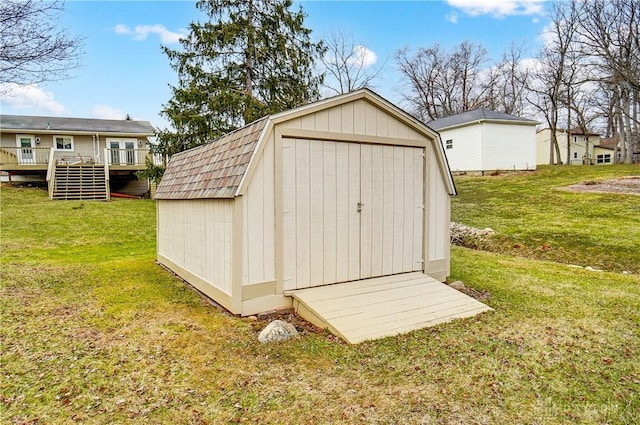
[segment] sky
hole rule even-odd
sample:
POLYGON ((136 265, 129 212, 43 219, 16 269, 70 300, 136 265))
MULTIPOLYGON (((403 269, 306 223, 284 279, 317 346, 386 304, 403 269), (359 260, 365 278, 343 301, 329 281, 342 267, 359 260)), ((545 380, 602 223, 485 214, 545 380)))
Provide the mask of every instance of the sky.
MULTIPOLYGON (((71 72, 72 77, 66 80, 27 86, 12 86, 0 91, 0 113, 7 114, 116 119, 124 119, 128 113, 133 119, 149 121, 156 127, 165 128, 169 124, 159 113, 172 95, 170 87, 177 84, 178 78, 161 46, 177 49, 179 38, 187 32, 190 22, 206 20, 206 16, 196 8, 194 1, 83 1, 67 0, 64 11, 59 18, 59 25, 67 29, 70 35, 83 38, 82 67, 71 72)), ((524 43, 531 56, 539 46, 544 29, 548 22, 546 11, 551 4, 542 0, 453 0, 431 1, 353 1, 295 0, 294 9, 301 5, 306 15, 305 26, 312 30, 312 38, 317 41, 337 32, 351 35, 359 47, 358 53, 364 55, 365 63, 373 69, 381 69, 373 88, 381 96, 403 108, 401 78, 393 58, 398 49, 407 48, 411 51, 438 43, 447 50, 466 40, 481 44, 486 48, 492 60, 497 60, 511 42, 524 43)))

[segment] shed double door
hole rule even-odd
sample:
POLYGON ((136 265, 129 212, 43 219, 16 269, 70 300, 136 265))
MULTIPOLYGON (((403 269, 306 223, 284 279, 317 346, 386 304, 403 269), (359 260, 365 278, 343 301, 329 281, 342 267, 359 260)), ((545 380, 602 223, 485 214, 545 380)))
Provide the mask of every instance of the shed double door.
POLYGON ((423 270, 424 171, 424 152, 423 148, 364 144, 330 141, 298 139, 283 139, 282 150, 283 286, 286 291, 386 275, 423 270))

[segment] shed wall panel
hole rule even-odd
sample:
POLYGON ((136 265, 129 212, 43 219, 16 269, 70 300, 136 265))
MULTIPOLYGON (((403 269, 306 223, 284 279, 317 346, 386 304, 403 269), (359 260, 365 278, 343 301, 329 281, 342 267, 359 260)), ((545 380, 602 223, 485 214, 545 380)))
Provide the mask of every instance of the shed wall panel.
POLYGON ((233 200, 221 199, 211 200, 158 200, 158 253, 162 256, 167 258, 181 268, 209 283, 212 286, 226 293, 231 295, 231 265, 233 200))
POLYGON ((448 224, 449 220, 448 211, 449 196, 445 188, 442 175, 437 163, 436 154, 428 155, 429 160, 428 171, 429 179, 428 179, 430 199, 427 201, 430 203, 429 210, 429 250, 428 257, 429 261, 438 260, 447 258, 447 250, 446 246, 449 244, 448 235, 448 224))
POLYGON ((275 229, 274 212, 275 208, 274 199, 274 143, 266 143, 258 162, 244 198, 243 241, 243 276, 242 281, 243 285, 259 283, 275 280, 275 229))
POLYGON ((427 140, 427 138, 385 111, 364 100, 358 100, 289 120, 279 124, 286 128, 317 131, 328 131, 338 133, 365 135, 381 137, 391 137, 409 140, 427 140))

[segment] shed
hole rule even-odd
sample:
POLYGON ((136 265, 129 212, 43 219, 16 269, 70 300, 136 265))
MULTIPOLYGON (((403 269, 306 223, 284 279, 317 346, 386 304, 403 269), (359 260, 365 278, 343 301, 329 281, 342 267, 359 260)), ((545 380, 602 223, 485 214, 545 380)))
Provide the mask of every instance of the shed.
MULTIPOLYGON (((175 155, 171 159, 156 194, 158 223, 157 256, 160 262, 232 313, 245 316, 284 307, 313 310, 299 305, 301 290, 328 288, 336 295, 338 283, 356 282, 370 289, 376 278, 394 276, 414 276, 406 285, 445 280, 449 272, 450 251, 449 245, 450 197, 456 193, 438 134, 370 90, 363 89, 263 118, 209 143, 175 155)), ((322 316, 321 311, 308 314, 322 316)))
POLYGON ((439 132, 445 147, 445 151, 451 171, 456 172, 477 172, 481 173, 498 170, 535 170, 537 162, 536 139, 536 129, 537 121, 484 108, 480 108, 432 121, 428 125, 439 132))

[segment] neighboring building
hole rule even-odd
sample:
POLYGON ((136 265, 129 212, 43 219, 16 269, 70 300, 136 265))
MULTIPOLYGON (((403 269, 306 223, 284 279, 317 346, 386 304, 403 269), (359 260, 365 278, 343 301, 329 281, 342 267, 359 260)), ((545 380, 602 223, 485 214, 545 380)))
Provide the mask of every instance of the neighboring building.
MULTIPOLYGON (((565 129, 557 129, 556 136, 559 146, 561 160, 562 164, 567 164, 567 154, 569 154, 569 163, 572 165, 606 165, 614 163, 614 150, 601 144, 601 140, 599 134, 594 132, 587 132, 587 135, 582 129, 573 129, 569 132, 565 129)), ((537 145, 537 164, 549 164, 552 146, 551 139, 552 132, 549 128, 545 128, 538 131, 536 135, 537 145)))
MULTIPOLYGON (((621 159, 621 149, 618 145, 619 136, 615 136, 606 138, 601 138, 599 144, 599 148, 609 149, 613 152, 614 162, 619 162, 621 159)), ((632 163, 640 163, 640 141, 635 141, 637 142, 631 144, 631 159, 632 163)))
POLYGON ((110 192, 142 195, 148 193, 148 182, 138 180, 134 173, 145 168, 145 159, 149 155, 148 138, 154 136, 154 129, 148 121, 113 120, 11 115, 0 115, 0 170, 9 181, 15 176, 31 176, 48 182, 51 199, 109 199, 110 192))
POLYGON ((481 108, 432 121, 426 125, 439 132, 445 146, 445 151, 451 171, 456 172, 483 172, 498 170, 535 170, 536 163, 535 128, 538 122, 529 119, 481 108))
MULTIPOLYGON (((327 288, 335 295, 341 285, 330 284, 387 276, 380 290, 398 280, 413 276, 436 285, 448 294, 448 287, 433 279, 444 281, 449 272, 450 254, 449 242, 450 196, 456 194, 438 134, 366 88, 261 119, 210 143, 173 155, 155 195, 158 211, 158 260, 205 294, 235 314, 248 315, 294 305, 293 299, 304 290, 327 288)), ((311 314, 297 304, 298 311, 314 323, 331 328, 332 324, 323 322, 321 310, 311 314)), ((426 302, 416 291, 411 302, 426 302)), ((357 342, 362 336, 347 339, 357 342)), ((361 308, 372 308, 364 302, 361 308)))

